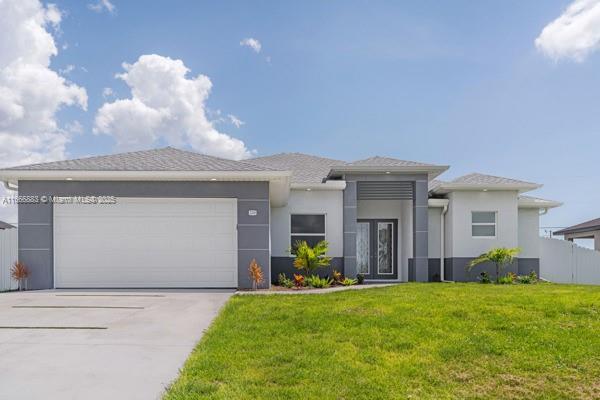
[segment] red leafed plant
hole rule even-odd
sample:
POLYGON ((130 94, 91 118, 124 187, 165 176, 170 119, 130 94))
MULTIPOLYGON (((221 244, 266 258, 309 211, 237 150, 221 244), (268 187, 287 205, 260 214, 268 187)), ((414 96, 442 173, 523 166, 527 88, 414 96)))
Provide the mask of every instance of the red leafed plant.
POLYGON ((253 259, 250 264, 248 269, 250 278, 252 282, 252 286, 253 290, 256 290, 259 285, 264 282, 264 275, 262 269, 255 259, 253 259))
POLYGON ((23 281, 27 279, 29 276, 29 271, 25 264, 17 260, 11 268, 11 277, 19 283, 19 290, 22 290, 22 285, 23 281))
POLYGON ((294 275, 294 279, 293 281, 295 286, 299 288, 305 286, 305 278, 303 275, 295 274, 294 275))

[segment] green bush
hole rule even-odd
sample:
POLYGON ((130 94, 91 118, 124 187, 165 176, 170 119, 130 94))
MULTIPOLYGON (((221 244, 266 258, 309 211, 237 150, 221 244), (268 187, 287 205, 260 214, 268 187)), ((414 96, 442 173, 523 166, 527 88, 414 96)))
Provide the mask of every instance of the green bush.
POLYGON ((294 282, 289 278, 284 274, 286 273, 280 273, 278 276, 278 284, 283 287, 290 288, 291 288, 294 286, 294 282))
POLYGON ((487 271, 484 271, 480 273, 479 281, 483 284, 489 284, 492 282, 487 271))
POLYGON ((532 284, 537 282, 538 280, 537 275, 535 271, 531 271, 528 275, 522 275, 517 277, 517 282, 523 284, 532 284))
POLYGON ((356 276, 357 282, 359 284, 363 284, 365 279, 365 278, 363 274, 357 274, 357 278, 356 276))
POLYGON ((319 276, 315 275, 311 275, 306 278, 306 282, 308 286, 310 286, 314 288, 325 288, 330 287, 333 282, 333 280, 329 278, 320 278, 319 276))
POLYGON ((514 275, 515 274, 510 273, 506 275, 499 278, 498 283, 501 284, 513 284, 515 280, 514 275))
POLYGON ((356 285, 358 281, 356 280, 358 279, 354 279, 348 278, 347 277, 341 281, 340 282, 341 285, 345 286, 349 286, 356 285))

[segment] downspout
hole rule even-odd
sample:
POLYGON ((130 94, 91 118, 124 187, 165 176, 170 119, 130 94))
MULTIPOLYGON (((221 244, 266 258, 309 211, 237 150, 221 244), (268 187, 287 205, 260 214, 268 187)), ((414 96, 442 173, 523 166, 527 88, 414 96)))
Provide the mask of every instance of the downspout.
POLYGON ((444 269, 445 265, 445 216, 448 210, 448 204, 444 204, 441 214, 440 227, 440 267, 440 278, 441 282, 454 282, 452 281, 445 280, 445 273, 444 269))

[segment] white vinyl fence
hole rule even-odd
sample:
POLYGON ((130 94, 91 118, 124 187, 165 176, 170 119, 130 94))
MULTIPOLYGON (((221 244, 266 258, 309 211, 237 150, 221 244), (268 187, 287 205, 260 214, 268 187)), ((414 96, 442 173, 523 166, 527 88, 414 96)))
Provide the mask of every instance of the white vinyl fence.
POLYGON ((548 281, 560 283, 569 283, 592 284, 600 285, 600 252, 581 247, 569 241, 549 238, 540 238, 540 276, 548 281))
POLYGON ((0 231, 0 292, 2 291, 13 290, 18 288, 16 281, 12 280, 10 272, 12 266, 18 257, 18 251, 17 240, 18 234, 17 229, 5 229, 0 231))

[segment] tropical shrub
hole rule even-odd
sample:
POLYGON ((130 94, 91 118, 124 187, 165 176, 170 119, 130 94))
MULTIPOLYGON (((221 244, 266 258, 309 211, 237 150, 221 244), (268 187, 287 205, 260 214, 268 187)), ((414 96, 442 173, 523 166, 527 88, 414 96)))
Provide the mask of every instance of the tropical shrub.
POLYGON ((523 284, 532 284, 537 282, 538 280, 537 275, 535 271, 531 271, 528 275, 522 275, 517 277, 517 282, 523 284))
POLYGON ((508 275, 503 276, 498 279, 498 283, 501 284, 513 284, 514 282, 514 277, 510 274, 506 274, 508 275))
POLYGON ((252 283, 252 286, 253 290, 256 290, 260 284, 264 283, 264 275, 262 269, 255 259, 252 259, 249 266, 248 270, 250 279, 252 283))
POLYGON ((341 283, 344 279, 342 273, 336 270, 334 270, 332 274, 332 279, 337 283, 341 283))
POLYGON ((344 286, 349 286, 356 285, 358 281, 356 280, 358 279, 345 278, 339 283, 344 286))
POLYGON ((12 279, 18 282, 19 290, 23 290, 27 279, 29 276, 29 271, 25 264, 17 260, 12 267, 10 271, 12 279))
POLYGON ((294 267, 305 272, 307 275, 312 274, 319 268, 329 267, 332 258, 326 255, 328 251, 328 242, 323 240, 319 242, 313 247, 309 246, 306 241, 297 241, 294 246, 295 254, 294 267))
POLYGON ((496 283, 500 283, 500 272, 504 269, 506 265, 512 264, 513 260, 520 253, 520 248, 506 248, 503 247, 499 248, 494 248, 485 253, 482 254, 478 257, 470 262, 466 269, 470 270, 477 265, 489 262, 495 264, 496 276, 496 283))
POLYGON ((487 271, 482 271, 480 274, 479 279, 480 283, 484 284, 488 284, 491 283, 491 280, 487 271))
POLYGON ((294 275, 293 283, 297 288, 306 286, 305 278, 303 275, 295 274, 294 275))
POLYGON ((317 275, 311 275, 306 278, 306 282, 308 286, 310 286, 314 288, 325 288, 330 287, 333 282, 333 280, 329 278, 321 278, 317 275))
POLYGON ((284 274, 286 273, 280 273, 278 276, 278 282, 279 286, 285 287, 287 288, 291 288, 294 286, 294 282, 289 278, 284 274))

